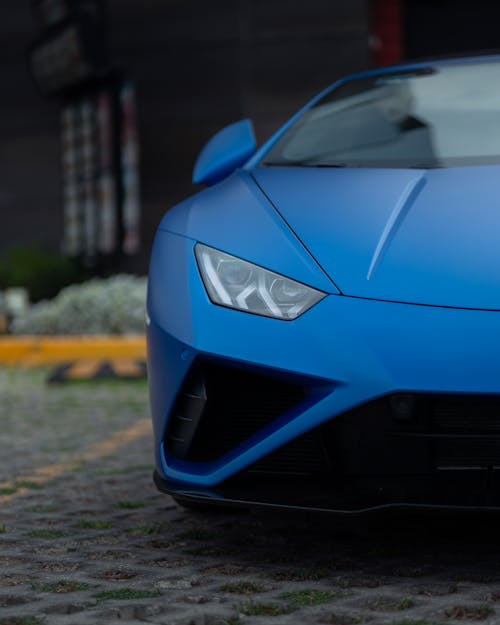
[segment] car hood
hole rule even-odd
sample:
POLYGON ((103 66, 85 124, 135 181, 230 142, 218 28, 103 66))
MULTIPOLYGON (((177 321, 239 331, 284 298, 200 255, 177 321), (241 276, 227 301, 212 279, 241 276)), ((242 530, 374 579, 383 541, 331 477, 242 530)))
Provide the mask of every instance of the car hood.
POLYGON ((277 210, 344 295, 411 303, 466 308, 500 310, 500 166, 483 166, 427 170, 404 169, 258 168, 252 172, 253 178, 277 210))

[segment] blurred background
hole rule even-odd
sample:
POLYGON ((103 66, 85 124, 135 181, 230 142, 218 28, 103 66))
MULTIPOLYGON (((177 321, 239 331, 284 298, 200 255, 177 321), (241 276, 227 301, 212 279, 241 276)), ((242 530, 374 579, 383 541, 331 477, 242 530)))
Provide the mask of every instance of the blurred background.
MULTIPOLYGON (((154 232, 165 210, 195 190, 190 181, 193 163, 204 143, 221 127, 248 116, 255 124, 258 141, 262 142, 316 93, 344 74, 410 59, 497 51, 500 47, 500 3, 490 0, 343 0, 81 0, 4 0, 0 32, 0 78, 2 86, 0 129, 0 290, 25 286, 31 301, 53 297, 61 287, 97 275, 106 276, 121 272, 145 274, 154 232)), ((24 295, 12 292, 10 308, 22 307, 24 295)))

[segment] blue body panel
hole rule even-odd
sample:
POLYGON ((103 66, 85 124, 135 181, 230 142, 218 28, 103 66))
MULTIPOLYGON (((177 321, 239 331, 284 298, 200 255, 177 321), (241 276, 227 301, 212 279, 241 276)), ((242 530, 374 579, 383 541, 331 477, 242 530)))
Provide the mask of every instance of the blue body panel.
MULTIPOLYGON (((295 279, 326 292, 338 292, 331 280, 321 269, 304 247, 302 243, 289 229, 256 185, 248 173, 238 172, 223 182, 185 201, 168 212, 160 223, 159 230, 181 235, 211 246, 282 274, 291 276, 295 279)), ((155 247, 152 254, 158 253, 155 247)))
MULTIPOLYGON (((396 169, 332 169, 259 167, 259 162, 289 125, 284 126, 242 170, 171 209, 161 222, 152 251, 148 292, 148 369, 158 474, 167 481, 202 490, 216 486, 307 431, 373 399, 395 393, 500 394, 500 218, 499 213, 500 167, 489 166, 434 170, 396 169), (176 398, 190 368, 200 358, 268 371, 279 377, 303 376, 314 389, 308 403, 291 410, 218 459, 210 462, 190 462, 169 456, 162 445, 176 398), (198 241, 325 292, 327 296, 296 320, 284 322, 214 305, 206 293, 193 252, 198 241)), ((430 64, 415 64, 402 69, 425 67, 430 64)))
POLYGON ((363 169, 257 168, 252 175, 293 230, 299 234, 306 247, 336 283, 342 293, 354 296, 431 305, 500 310, 500 265, 499 261, 500 231, 500 165, 427 170, 401 169, 363 169))

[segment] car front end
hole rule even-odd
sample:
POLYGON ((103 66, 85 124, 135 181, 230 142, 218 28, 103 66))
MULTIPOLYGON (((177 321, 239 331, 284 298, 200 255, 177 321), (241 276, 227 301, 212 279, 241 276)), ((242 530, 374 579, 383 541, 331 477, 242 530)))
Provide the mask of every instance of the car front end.
MULTIPOLYGON (((157 487, 185 502, 302 509, 350 513, 392 507, 500 507, 497 484, 500 464, 500 326, 496 234, 497 165, 491 162, 455 167, 366 165, 301 166, 268 160, 262 154, 248 166, 227 176, 213 168, 209 188, 169 211, 161 222, 152 252, 148 292, 148 368, 155 441, 157 487)), ((393 94, 396 79, 385 79, 382 88, 393 94)), ((423 130, 414 120, 404 131, 423 130)), ((429 71, 418 69, 417 76, 432 77, 429 71)), ((406 71, 415 79, 415 68, 406 71)))

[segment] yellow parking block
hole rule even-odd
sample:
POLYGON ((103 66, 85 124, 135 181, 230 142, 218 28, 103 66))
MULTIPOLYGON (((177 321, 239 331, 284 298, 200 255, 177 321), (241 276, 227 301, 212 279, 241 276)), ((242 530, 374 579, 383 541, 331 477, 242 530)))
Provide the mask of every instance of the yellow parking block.
POLYGON ((61 383, 80 380, 125 379, 146 379, 146 362, 143 360, 80 360, 73 362, 67 362, 63 364, 57 365, 48 378, 48 383, 61 383))
POLYGON ((0 365, 38 366, 48 364, 58 364, 70 361, 90 360, 146 360, 146 341, 144 335, 136 336, 84 336, 80 337, 66 336, 42 337, 35 336, 27 337, 0 337, 0 365))
POLYGON ((67 373, 67 379, 89 379, 95 376, 102 365, 101 361, 97 361, 80 361, 73 364, 67 373))
POLYGON ((117 360, 112 362, 112 367, 116 376, 119 377, 139 377, 145 374, 140 362, 131 360, 117 360))

